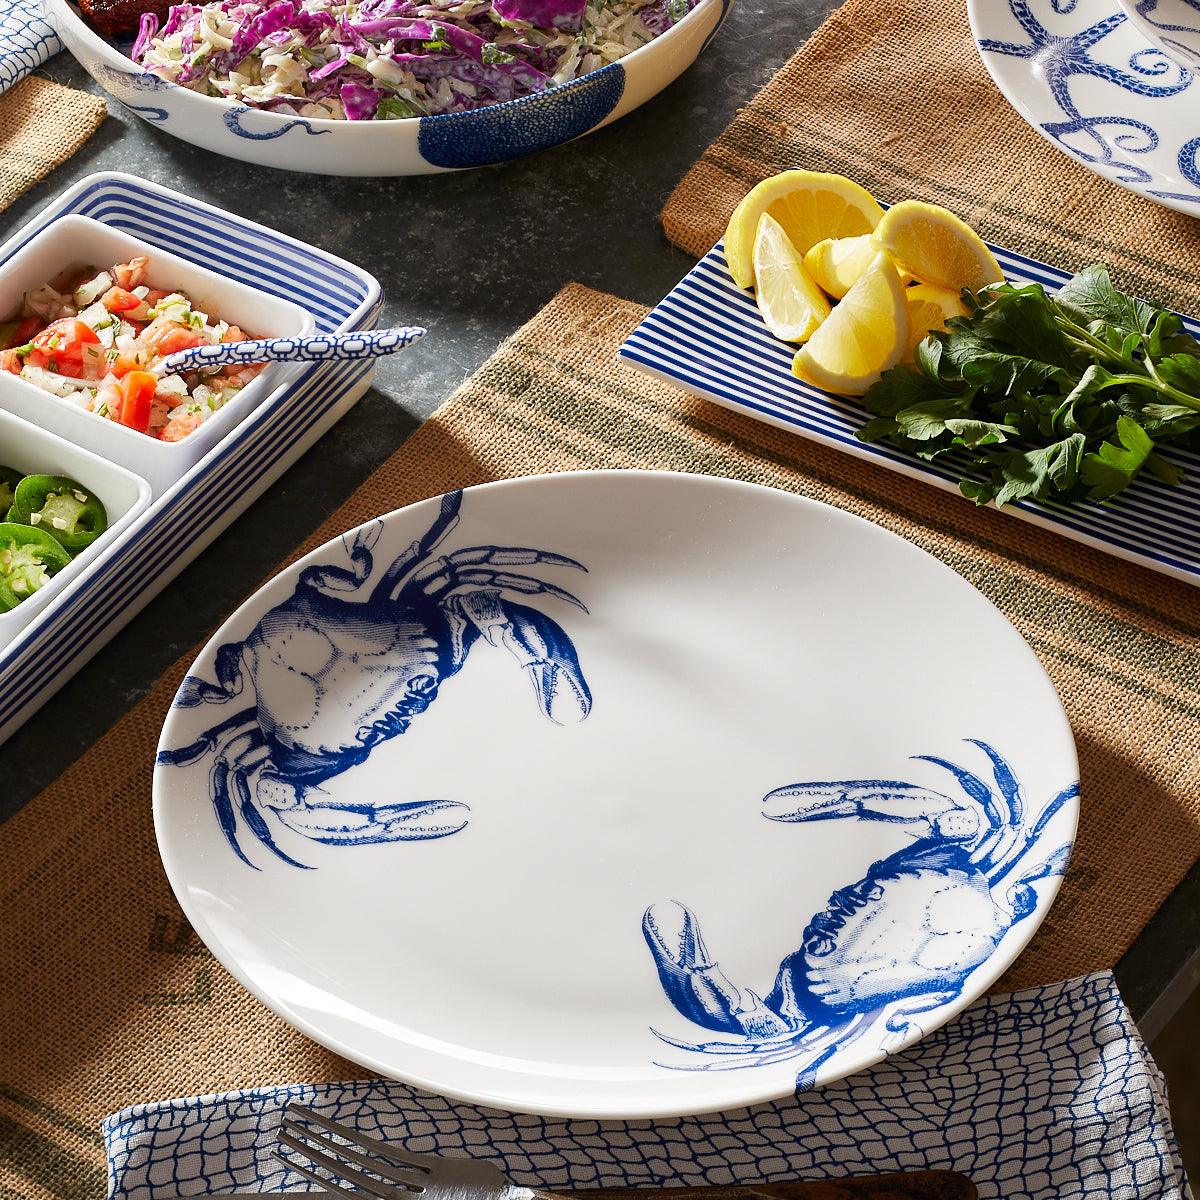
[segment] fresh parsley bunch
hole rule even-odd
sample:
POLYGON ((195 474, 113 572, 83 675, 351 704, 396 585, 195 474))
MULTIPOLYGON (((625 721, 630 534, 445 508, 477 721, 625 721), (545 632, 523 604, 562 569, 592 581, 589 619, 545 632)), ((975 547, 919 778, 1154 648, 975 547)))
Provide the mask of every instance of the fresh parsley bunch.
POLYGON ((1105 266, 1094 265, 1075 276, 1053 297, 1038 285, 1020 287, 1004 284, 962 296, 970 312, 924 340, 916 351, 916 367, 900 366, 887 371, 862 399, 873 417, 857 435, 863 441, 887 440, 929 461, 951 455, 949 462, 971 472, 958 483, 963 494, 982 504, 993 501, 1000 505, 1029 497, 1065 501, 1112 498, 1144 471, 1172 485, 1183 475, 1155 451, 1157 444, 1185 442, 1200 426, 1200 342, 1184 332, 1180 317, 1116 290, 1105 266), (980 469, 988 476, 983 483, 973 475, 980 469))

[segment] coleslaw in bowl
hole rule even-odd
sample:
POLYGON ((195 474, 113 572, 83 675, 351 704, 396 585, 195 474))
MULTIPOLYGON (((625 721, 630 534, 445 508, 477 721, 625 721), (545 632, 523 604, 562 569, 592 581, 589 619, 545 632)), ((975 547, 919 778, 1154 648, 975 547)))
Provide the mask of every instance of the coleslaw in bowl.
POLYGON ((206 4, 176 3, 161 30, 157 14, 146 12, 130 57, 155 75, 200 93, 302 117, 360 120, 398 119, 472 110, 544 91, 610 65, 669 30, 692 11, 696 0, 430 0, 211 0, 206 4))
MULTIPOLYGON (((292 170, 341 175, 407 175, 493 164, 562 144, 617 120, 655 95, 691 65, 723 22, 733 0, 691 0, 687 13, 667 0, 592 0, 585 10, 595 29, 614 34, 591 49, 554 25, 554 13, 566 0, 490 0, 490 14, 510 4, 539 5, 551 13, 537 46, 527 23, 478 16, 469 30, 442 19, 428 41, 457 47, 457 53, 374 32, 371 55, 338 53, 337 36, 305 48, 305 81, 334 61, 337 89, 317 98, 318 88, 255 94, 248 89, 275 84, 274 72, 225 76, 224 58, 208 68, 201 88, 193 78, 178 81, 137 64, 88 26, 70 0, 45 0, 47 13, 66 45, 103 88, 142 118, 191 143, 245 161, 292 170), (345 107, 340 88, 345 82, 380 92, 365 99, 371 117, 316 116, 300 107, 334 97, 345 107), (389 66, 364 67, 348 54, 370 64, 401 57, 401 64, 423 87, 377 85, 389 66), (447 81, 443 89, 430 62, 413 63, 406 55, 439 57, 447 81), (656 12, 670 19, 661 32, 642 43, 642 28, 656 24, 656 12), (228 94, 209 82, 231 82, 228 94), (606 10, 609 24, 594 25, 606 10), (405 117, 397 99, 414 111, 405 117), (546 76, 545 86, 528 68, 546 76), (508 48, 521 39, 526 49, 508 48)), ((252 43, 273 36, 294 55, 303 24, 338 25, 349 5, 326 0, 253 0, 256 13, 226 14, 241 28, 274 8, 292 20, 252 43)), ((430 4, 404 4, 402 0, 369 0, 354 7, 354 21, 410 22, 400 30, 415 34, 412 22, 431 18, 405 15, 406 9, 432 9, 430 4)), ((139 38, 138 55, 180 32, 169 20, 160 29, 139 38)), ((198 14, 193 12, 192 40, 200 36, 198 14)), ((235 41, 219 22, 216 41, 224 39, 235 41)), ((451 8, 472 9, 477 0, 461 0, 451 8)), ((246 43, 270 21, 244 32, 246 43)), ((179 6, 212 10, 212 4, 179 6)), ((185 32, 178 43, 182 61, 185 32)))

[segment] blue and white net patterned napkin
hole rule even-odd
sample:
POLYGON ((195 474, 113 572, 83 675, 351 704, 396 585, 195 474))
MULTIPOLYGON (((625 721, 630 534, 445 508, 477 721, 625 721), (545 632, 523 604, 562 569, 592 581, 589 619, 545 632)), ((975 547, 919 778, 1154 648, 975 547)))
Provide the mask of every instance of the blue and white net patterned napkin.
POLYGON ((0 94, 63 48, 57 35, 44 17, 40 0, 0 0, 0 94))
POLYGON ((573 1122, 473 1108, 388 1082, 299 1085, 137 1105, 107 1118, 104 1127, 110 1170, 110 1197, 137 1200, 235 1190, 304 1189, 304 1182, 271 1160, 280 1110, 296 1099, 369 1134, 416 1151, 492 1158, 518 1183, 560 1187, 696 1185, 809 1178, 927 1168, 955 1168, 973 1178, 982 1197, 1070 1200, 1077 1197, 1184 1200, 1190 1196, 1170 1124, 1164 1085, 1108 972, 1059 984, 986 999, 906 1052, 841 1082, 772 1105, 664 1122, 573 1122))

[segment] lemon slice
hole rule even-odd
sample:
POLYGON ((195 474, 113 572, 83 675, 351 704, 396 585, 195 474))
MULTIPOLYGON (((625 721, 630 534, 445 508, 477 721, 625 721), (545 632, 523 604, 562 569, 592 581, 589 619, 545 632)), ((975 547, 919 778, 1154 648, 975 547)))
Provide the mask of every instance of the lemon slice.
POLYGON ((753 282, 753 247, 760 217, 767 212, 777 220, 798 252, 802 255, 822 239, 852 237, 873 231, 883 215, 882 209, 863 187, 840 175, 802 170, 787 171, 763 181, 752 189, 736 208, 727 227, 724 241, 726 258, 732 277, 739 287, 749 287, 753 282))
POLYGON ((965 287, 975 290, 1004 279, 996 261, 980 237, 962 220, 944 208, 909 199, 895 205, 884 216, 875 233, 878 243, 891 254, 899 267, 918 281, 957 293, 965 287))
POLYGON ((760 219, 753 252, 757 304, 766 326, 775 337, 785 341, 798 343, 806 340, 831 313, 829 301, 813 281, 798 253, 777 221, 765 212, 760 219))
POLYGON ((915 284, 906 291, 909 323, 909 337, 903 361, 913 361, 916 348, 929 332, 945 328, 946 323, 951 317, 967 315, 967 310, 959 294, 945 289, 926 284, 915 284))
POLYGON ((804 256, 804 264, 815 281, 829 295, 838 299, 842 298, 866 271, 879 251, 879 247, 870 233, 846 238, 827 238, 813 246, 804 256))
POLYGON ((908 309, 905 291, 895 264, 886 253, 879 252, 862 276, 794 358, 792 371, 803 381, 831 392, 846 395, 861 395, 878 379, 881 373, 899 361, 908 343, 908 309))

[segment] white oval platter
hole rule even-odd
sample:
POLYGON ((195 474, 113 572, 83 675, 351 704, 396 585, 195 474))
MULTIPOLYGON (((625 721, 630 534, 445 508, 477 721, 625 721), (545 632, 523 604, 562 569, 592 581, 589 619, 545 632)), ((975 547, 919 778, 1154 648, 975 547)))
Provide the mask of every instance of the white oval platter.
POLYGON ((949 568, 895 535, 823 504, 755 485, 675 473, 583 472, 501 482, 421 502, 350 532, 284 571, 233 615, 195 662, 164 727, 154 787, 155 824, 167 873, 189 920, 224 965, 275 1012, 326 1046, 381 1073, 456 1098, 518 1110, 594 1118, 667 1117, 769 1100, 852 1073, 913 1042, 985 991, 1023 948, 1052 901, 1076 829, 1078 765, 1063 708, 1034 654, 1000 612, 949 568))

